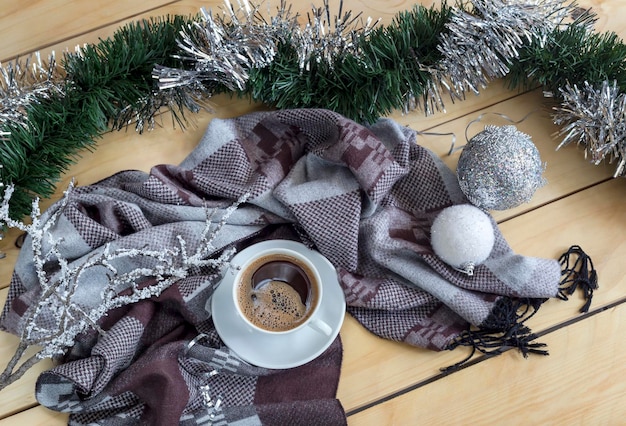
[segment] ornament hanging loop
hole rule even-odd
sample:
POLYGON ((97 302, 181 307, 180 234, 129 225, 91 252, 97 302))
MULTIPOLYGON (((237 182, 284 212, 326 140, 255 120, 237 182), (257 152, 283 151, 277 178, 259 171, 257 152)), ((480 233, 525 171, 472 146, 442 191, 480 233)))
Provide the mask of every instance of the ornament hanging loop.
POLYGON ((420 131, 416 131, 417 134, 421 136, 450 136, 451 138, 451 147, 449 152, 448 153, 449 156, 452 152, 456 143, 456 134, 453 132, 436 132, 420 131))
MULTIPOLYGON (((515 120, 507 115, 503 113, 495 112, 486 112, 481 114, 474 119, 469 122, 466 127, 464 132, 466 145, 469 140, 470 139, 468 135, 470 127, 474 124, 479 122, 483 120, 486 116, 490 115, 494 115, 503 119, 514 125, 520 124, 529 118, 533 114, 539 111, 539 109, 534 109, 526 114, 525 116, 518 120, 515 120)), ((458 146, 460 147, 455 147, 455 139, 453 139, 449 150, 447 155, 452 155, 453 153, 462 149, 467 145, 458 146)))

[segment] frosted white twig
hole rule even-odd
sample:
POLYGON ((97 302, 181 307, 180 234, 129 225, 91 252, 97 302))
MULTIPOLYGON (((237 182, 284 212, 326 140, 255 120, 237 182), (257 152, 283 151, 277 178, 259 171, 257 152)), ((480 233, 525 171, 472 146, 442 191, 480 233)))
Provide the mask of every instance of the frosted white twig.
POLYGON ((9 217, 9 202, 14 189, 10 184, 5 190, 3 199, 0 205, 0 222, 28 233, 31 239, 34 267, 40 289, 38 300, 31 304, 23 316, 19 345, 4 371, 0 375, 0 390, 20 378, 29 368, 41 359, 59 357, 75 343, 76 336, 91 329, 104 333, 98 325, 99 320, 110 310, 159 295, 177 281, 197 272, 199 267, 208 274, 216 274, 228 265, 235 250, 225 250, 217 257, 211 257, 216 250, 213 242, 226 223, 228 218, 248 196, 244 196, 224 211, 216 225, 214 221, 217 211, 207 212, 206 225, 196 249, 192 252, 188 252, 187 242, 178 235, 179 246, 155 250, 144 248, 115 248, 115 242, 108 244, 81 262, 70 262, 63 257, 60 247, 64 240, 53 238, 51 231, 71 199, 72 184, 68 189, 53 211, 45 220, 41 220, 38 200, 33 201, 30 225, 9 217), (93 281, 94 273, 104 282, 100 295, 100 302, 93 306, 81 305, 75 296, 81 283, 88 279, 93 281), (35 345, 41 347, 35 354, 18 366, 27 348, 35 345), (116 266, 130 259, 136 266, 124 271, 116 266))

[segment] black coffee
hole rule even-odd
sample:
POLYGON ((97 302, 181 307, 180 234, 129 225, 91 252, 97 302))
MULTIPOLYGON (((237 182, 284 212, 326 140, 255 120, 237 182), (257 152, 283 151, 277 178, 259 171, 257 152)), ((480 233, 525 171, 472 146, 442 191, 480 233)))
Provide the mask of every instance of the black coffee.
POLYGON ((318 293, 318 283, 314 282, 314 274, 307 265, 298 259, 287 254, 276 253, 264 256, 256 260, 246 267, 242 272, 238 283, 237 296, 240 309, 249 321, 260 328, 270 331, 286 331, 294 328, 303 323, 310 315, 313 306, 317 303, 318 293))

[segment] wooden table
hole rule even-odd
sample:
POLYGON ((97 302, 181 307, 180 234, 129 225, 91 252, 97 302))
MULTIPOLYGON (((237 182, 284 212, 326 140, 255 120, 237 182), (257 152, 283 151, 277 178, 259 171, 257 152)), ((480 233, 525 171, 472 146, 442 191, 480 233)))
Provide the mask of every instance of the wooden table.
MULTIPOLYGON (((447 105, 447 112, 425 117, 422 112, 395 113, 390 117, 417 130, 455 134, 461 139, 469 123, 481 114, 491 110, 517 119, 536 109, 540 110, 517 127, 531 135, 547 165, 547 185, 539 190, 530 203, 511 210, 494 213, 504 235, 515 251, 525 255, 556 258, 572 244, 580 244, 592 257, 601 279, 589 314, 577 313, 583 301, 576 296, 569 302, 549 300, 529 324, 549 346, 550 356, 525 359, 516 351, 509 351, 496 358, 482 359, 467 368, 444 377, 438 370, 463 358, 467 353, 462 349, 440 354, 376 338, 348 316, 341 331, 345 353, 338 393, 351 425, 388 424, 623 424, 626 420, 626 349, 626 278, 623 272, 626 255, 626 181, 612 178, 613 165, 593 166, 586 161, 580 148, 570 146, 555 152, 558 142, 553 135, 557 129, 543 110, 541 89, 520 93, 507 90, 501 82, 494 82, 487 90, 462 102, 447 105)), ((5 61, 39 50, 45 54, 109 36, 124 23, 146 17, 173 14, 194 14, 202 7, 217 9, 222 3, 217 0, 162 0, 89 2, 78 0, 3 0, 0 9, 0 60, 5 61)), ((105 135, 94 152, 86 152, 58 186, 63 189, 72 177, 83 186, 120 170, 132 168, 146 170, 158 163, 179 163, 192 149, 212 117, 231 117, 265 107, 219 95, 214 101, 215 112, 198 114, 196 127, 183 131, 166 126, 140 136, 130 130, 105 135)), ((52 364, 43 362, 23 378, 0 393, 0 424, 63 425, 68 417, 38 406, 34 398, 34 383, 38 373, 52 364)), ((580 0, 581 7, 592 7, 599 14, 598 31, 612 30, 626 36, 625 0, 580 0)), ((397 11, 410 9, 414 3, 402 0, 344 0, 344 10, 360 11, 387 24, 397 11)), ((15 233, 10 232, 0 246, 9 256, 0 262, 0 286, 7 288, 17 252, 11 245, 15 233)), ((459 155, 446 156, 451 137, 424 135, 418 141, 442 156, 454 168, 459 155)), ((14 335, 0 334, 0 362, 4 365, 18 345, 14 335)), ((492 116, 470 127, 470 134, 476 134, 485 124, 508 124, 492 116)), ((306 14, 311 4, 303 0, 293 0, 293 8, 306 14)))

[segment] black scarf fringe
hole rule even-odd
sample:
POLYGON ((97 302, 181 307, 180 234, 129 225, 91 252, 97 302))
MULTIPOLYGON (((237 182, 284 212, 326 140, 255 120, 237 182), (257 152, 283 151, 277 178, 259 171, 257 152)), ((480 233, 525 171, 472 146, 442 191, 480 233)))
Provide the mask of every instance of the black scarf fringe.
POLYGON ((441 369, 445 374, 458 370, 467 365, 477 352, 489 357, 496 356, 512 348, 517 348, 525 358, 530 354, 548 355, 545 343, 535 342, 537 337, 525 323, 536 313, 541 305, 546 299, 538 299, 524 298, 520 299, 502 298, 496 304, 490 315, 482 325, 478 327, 471 326, 463 332, 449 344, 448 349, 452 350, 460 346, 471 347, 471 352, 466 358, 450 366, 441 369))
MULTIPOLYGON (((460 346, 471 347, 471 352, 466 358, 450 366, 440 369, 445 374, 464 368, 474 356, 478 352, 487 357, 496 356, 512 348, 517 348, 525 358, 530 354, 548 355, 546 344, 534 341, 539 337, 524 323, 538 312, 540 306, 548 299, 528 298, 517 299, 504 297, 498 301, 489 316, 482 325, 478 327, 470 326, 448 345, 448 349, 452 350, 460 346)), ((579 312, 588 312, 594 292, 598 287, 598 277, 591 258, 584 252, 580 246, 574 245, 567 250, 559 259, 562 271, 557 297, 562 300, 567 300, 578 288, 582 291, 586 301, 579 312)))
POLYGON ((576 290, 580 288, 586 301, 579 311, 584 314, 589 310, 592 300, 594 290, 598 289, 598 276, 591 259, 583 250, 580 246, 574 245, 558 259, 562 269, 560 286, 558 296, 562 300, 568 300, 568 296, 571 296, 576 290))

